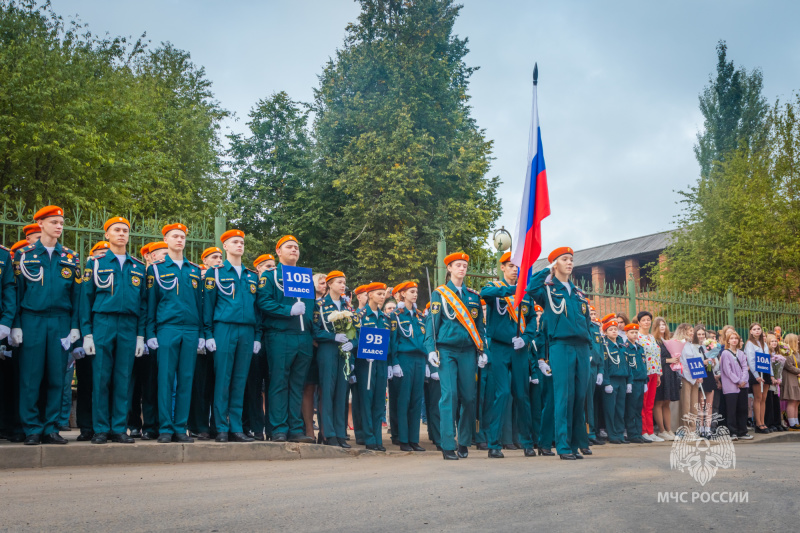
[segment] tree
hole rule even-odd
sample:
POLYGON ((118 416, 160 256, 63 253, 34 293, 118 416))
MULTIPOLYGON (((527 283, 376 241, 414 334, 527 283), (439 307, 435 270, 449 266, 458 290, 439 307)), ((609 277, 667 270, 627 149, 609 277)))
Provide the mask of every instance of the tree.
POLYGON ((451 32, 460 8, 449 0, 360 0, 362 10, 357 23, 348 26, 344 46, 323 69, 313 108, 315 115, 314 130, 317 146, 313 187, 317 193, 301 219, 325 228, 325 235, 313 243, 321 266, 341 268, 358 282, 377 280, 393 282, 423 277, 425 265, 433 265, 438 236, 443 232, 452 250, 462 249, 476 256, 488 256, 482 245, 501 209, 496 194, 499 179, 487 177, 493 147, 470 115, 468 81, 475 69, 464 64, 468 40, 458 38, 451 32))

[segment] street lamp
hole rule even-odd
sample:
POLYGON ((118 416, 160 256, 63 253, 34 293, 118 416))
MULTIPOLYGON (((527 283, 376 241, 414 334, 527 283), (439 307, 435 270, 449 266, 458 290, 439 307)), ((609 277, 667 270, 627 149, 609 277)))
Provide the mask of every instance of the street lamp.
POLYGON ((511 248, 512 244, 512 238, 509 232, 503 226, 499 229, 495 230, 493 237, 493 241, 496 249, 497 250, 496 254, 498 258, 502 256, 503 253, 511 248))

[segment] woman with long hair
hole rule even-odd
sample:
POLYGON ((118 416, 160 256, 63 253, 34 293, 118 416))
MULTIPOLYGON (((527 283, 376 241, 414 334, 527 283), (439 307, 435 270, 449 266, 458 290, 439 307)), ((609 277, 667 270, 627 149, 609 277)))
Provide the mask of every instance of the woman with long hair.
POLYGON ((771 360, 772 376, 772 383, 767 394, 765 405, 765 424, 772 432, 786 431, 782 423, 782 414, 780 406, 780 402, 779 389, 782 385, 781 379, 786 359, 780 352, 779 345, 780 339, 775 334, 771 333, 767 335, 767 343, 771 360))
POLYGON ((653 423, 653 411, 657 388, 660 386, 662 373, 660 348, 655 338, 651 333, 653 315, 648 311, 640 311, 635 319, 638 324, 638 344, 644 348, 648 380, 643 402, 642 417, 642 438, 651 441, 660 442, 664 440, 654 434, 653 423))
POLYGON ((699 401, 699 390, 704 378, 692 378, 688 363, 688 359, 704 359, 702 352, 702 345, 706 338, 705 329, 702 325, 698 325, 693 328, 690 326, 686 332, 691 332, 691 340, 687 339, 681 354, 681 372, 680 419, 685 422, 690 431, 696 429, 695 421, 697 420, 699 401))
POLYGON ((769 433, 771 432, 764 423, 764 419, 766 399, 771 380, 771 376, 764 376, 756 370, 755 362, 756 352, 767 354, 768 348, 764 332, 760 324, 756 323, 752 323, 749 328, 748 333, 748 339, 744 349, 747 359, 749 371, 749 382, 753 395, 753 411, 755 430, 756 433, 769 433))
POLYGON ((798 420, 798 405, 800 405, 800 356, 798 342, 798 336, 794 334, 790 334, 785 336, 785 341, 789 347, 791 352, 786 358, 786 362, 783 368, 781 391, 781 400, 786 401, 786 412, 790 431, 800 431, 800 424, 798 420))
POLYGON ((678 361, 668 351, 663 342, 672 338, 666 320, 662 317, 656 317, 651 328, 653 337, 658 345, 660 353, 660 362, 662 370, 661 382, 656 389, 653 414, 655 422, 659 429, 659 433, 657 436, 665 440, 674 440, 675 435, 671 430, 671 402, 680 400, 680 382, 677 373, 671 368, 671 364, 678 361))
POLYGON ((726 426, 732 439, 736 440, 740 439, 749 440, 754 438, 747 433, 747 427, 746 423, 748 408, 747 394, 748 380, 747 358, 740 348, 741 340, 735 329, 731 328, 725 338, 724 348, 720 355, 720 369, 723 398, 726 405, 726 426))

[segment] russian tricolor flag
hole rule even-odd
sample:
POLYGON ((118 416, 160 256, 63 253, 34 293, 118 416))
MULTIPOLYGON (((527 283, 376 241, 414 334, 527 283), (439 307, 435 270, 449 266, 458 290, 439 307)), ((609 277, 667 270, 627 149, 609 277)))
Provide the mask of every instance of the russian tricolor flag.
POLYGON ((533 263, 537 260, 541 252, 541 221, 550 214, 549 195, 539 122, 537 97, 538 65, 534 69, 532 114, 528 147, 527 168, 521 207, 514 236, 511 262, 520 268, 515 295, 515 303, 519 307, 525 294, 533 263))

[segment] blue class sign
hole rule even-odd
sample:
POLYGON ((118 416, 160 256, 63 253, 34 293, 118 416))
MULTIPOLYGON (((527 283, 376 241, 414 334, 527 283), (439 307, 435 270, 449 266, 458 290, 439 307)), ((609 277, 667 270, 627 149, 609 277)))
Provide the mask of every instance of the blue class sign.
POLYGON ((310 268, 282 265, 283 277, 283 286, 284 296, 311 299, 316 299, 316 294, 312 275, 312 271, 310 268))
POLYGON ((692 379, 706 378, 707 376, 703 359, 701 358, 688 358, 687 363, 692 379))
POLYGON ((771 363, 770 365, 771 358, 769 354, 759 352, 755 352, 755 366, 756 372, 767 374, 771 374, 771 363))
POLYGON ((357 358, 379 360, 387 360, 388 356, 390 335, 390 331, 386 329, 368 327, 362 326, 360 330, 357 358))

